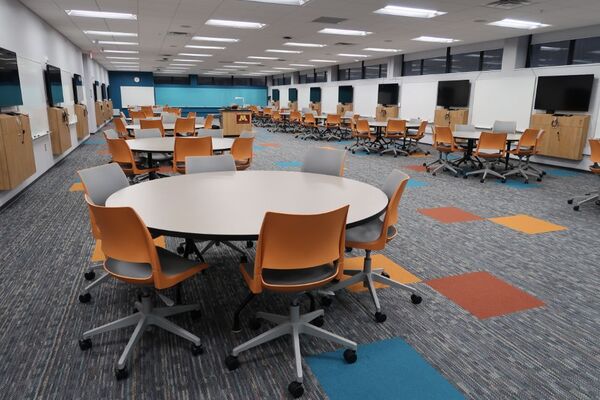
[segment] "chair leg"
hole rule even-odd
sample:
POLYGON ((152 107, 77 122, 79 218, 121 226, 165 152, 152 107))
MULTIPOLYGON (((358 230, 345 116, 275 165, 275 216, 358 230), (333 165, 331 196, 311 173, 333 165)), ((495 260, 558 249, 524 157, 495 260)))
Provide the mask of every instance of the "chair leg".
POLYGON ((287 322, 286 323, 279 325, 242 344, 236 347, 232 351, 232 355, 235 357, 239 355, 240 353, 248 350, 273 340, 287 334, 291 334, 291 323, 287 322))
POLYGON ((199 346, 201 343, 200 338, 163 317, 159 316, 151 315, 149 318, 149 323, 157 326, 175 335, 185 339, 193 343, 194 345, 199 346))
POLYGON ((241 332, 240 322, 240 318, 239 318, 242 310, 253 300, 255 296, 254 293, 249 293, 248 295, 236 310, 234 314, 234 318, 232 332, 237 333, 241 332))
POLYGON ((124 370, 127 362, 130 357, 132 351, 135 346, 141 338, 144 332, 147 325, 146 317, 142 317, 138 322, 134 331, 127 344, 118 361, 117 366, 118 370, 124 370))

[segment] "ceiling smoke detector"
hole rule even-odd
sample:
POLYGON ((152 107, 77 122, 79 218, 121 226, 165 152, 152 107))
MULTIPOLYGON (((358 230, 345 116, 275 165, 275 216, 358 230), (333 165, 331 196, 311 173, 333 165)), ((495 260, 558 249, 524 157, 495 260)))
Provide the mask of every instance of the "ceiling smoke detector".
POLYGON ((492 2, 485 5, 486 7, 499 9, 506 10, 511 10, 520 7, 530 5, 532 4, 532 1, 524 0, 499 0, 492 2))

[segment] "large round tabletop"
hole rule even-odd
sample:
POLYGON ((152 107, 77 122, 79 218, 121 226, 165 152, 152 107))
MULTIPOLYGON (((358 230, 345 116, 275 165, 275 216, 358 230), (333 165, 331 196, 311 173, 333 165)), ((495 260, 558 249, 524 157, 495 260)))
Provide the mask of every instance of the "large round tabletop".
MULTIPOLYGON (((140 130, 141 128, 140 124, 138 123, 134 123, 136 124, 127 124, 126 127, 127 130, 140 130)), ((171 123, 163 123, 163 127, 165 131, 166 130, 173 131, 175 127, 175 123, 171 123)), ((195 125, 195 129, 200 129, 204 127, 204 124, 196 123, 195 125)))
MULTIPOLYGON (((150 138, 138 139, 131 139, 126 141, 129 147, 133 151, 152 153, 169 153, 174 151, 175 137, 169 137, 150 138)), ((229 138, 212 138, 212 143, 213 151, 223 151, 230 150, 234 140, 229 138)))
POLYGON ((113 194, 107 200, 106 205, 112 207, 132 207, 151 230, 164 235, 199 239, 234 240, 254 240, 258 238, 264 216, 267 211, 296 214, 311 214, 327 212, 346 205, 350 205, 347 220, 347 227, 359 225, 381 215, 387 206, 388 199, 383 191, 371 185, 350 179, 325 175, 290 171, 239 171, 235 172, 216 172, 182 175, 145 182, 128 187, 113 194))

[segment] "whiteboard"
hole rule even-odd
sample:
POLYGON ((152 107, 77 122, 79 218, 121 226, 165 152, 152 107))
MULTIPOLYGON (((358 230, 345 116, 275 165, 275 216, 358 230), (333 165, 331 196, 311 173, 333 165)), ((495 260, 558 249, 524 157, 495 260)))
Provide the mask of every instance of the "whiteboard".
POLYGON ((300 110, 303 108, 307 108, 309 107, 310 99, 310 88, 307 86, 300 86, 302 87, 298 87, 298 110, 300 110))
POLYGON ((322 113, 337 113, 338 95, 338 86, 326 86, 322 88, 322 113))
POLYGON ((121 86, 120 90, 121 92, 121 103, 123 108, 130 106, 155 105, 154 86, 145 87, 141 86, 121 86))
POLYGON ((403 83, 400 89, 401 93, 400 100, 400 117, 404 119, 411 119, 418 118, 433 122, 437 100, 437 88, 438 84, 435 80, 434 82, 410 83, 403 83))
POLYGON ((375 115, 377 105, 378 95, 378 90, 379 86, 376 84, 372 84, 368 85, 354 85, 353 110, 356 114, 360 114, 362 116, 367 116, 371 117, 375 115))
POLYGON ((522 131, 529 127, 533 104, 535 85, 535 75, 525 75, 527 76, 507 77, 495 79, 478 79, 475 83, 474 97, 472 115, 472 124, 479 127, 491 127, 495 120, 510 121, 517 121, 517 130, 522 131))
POLYGON ((20 112, 29 114, 31 127, 32 136, 48 131, 49 127, 47 111, 47 106, 44 77, 44 70, 41 64, 22 57, 17 57, 22 95, 24 105, 19 107, 20 112))

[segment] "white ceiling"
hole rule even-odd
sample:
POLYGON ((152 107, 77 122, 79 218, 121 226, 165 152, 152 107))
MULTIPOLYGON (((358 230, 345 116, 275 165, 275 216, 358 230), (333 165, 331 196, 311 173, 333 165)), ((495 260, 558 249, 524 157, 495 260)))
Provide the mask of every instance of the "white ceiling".
MULTIPOLYGON (((449 37, 462 40, 457 44, 466 44, 529 34, 597 24, 600 11, 600 0, 533 0, 531 5, 508 10, 485 7, 491 0, 312 0, 302 6, 287 6, 239 0, 20 0, 24 4, 86 52, 91 52, 96 60, 110 70, 119 69, 102 54, 102 47, 93 43, 92 39, 135 41, 135 38, 87 37, 82 30, 105 30, 138 33, 139 47, 105 45, 105 49, 139 49, 141 71, 155 71, 159 68, 165 69, 170 62, 160 59, 191 58, 176 55, 181 52, 214 54, 212 57, 198 58, 204 61, 185 73, 199 73, 222 67, 224 62, 249 61, 246 56, 280 56, 282 61, 263 61, 263 66, 249 66, 244 72, 254 72, 279 67, 289 67, 290 63, 312 64, 308 59, 327 59, 345 63, 354 60, 336 55, 340 53, 370 54, 370 58, 384 57, 390 54, 365 52, 364 47, 395 48, 410 52, 440 48, 446 45, 416 42, 409 39, 422 35, 449 37), (448 14, 429 19, 411 18, 374 14, 373 11, 389 4, 439 10, 448 14), (67 16, 66 9, 77 9, 135 13, 139 16, 137 21, 111 20, 67 16), (480 20, 491 22, 504 18, 521 19, 546 23, 552 26, 532 31, 489 26, 480 20), (267 23, 267 27, 257 30, 224 28, 207 26, 204 22, 211 18, 249 21, 267 23), (366 30, 374 33, 365 37, 337 36, 316 33, 324 27, 366 30), (240 38, 238 43, 192 42, 192 35, 240 38), (325 48, 294 48, 283 46, 285 36, 291 36, 293 41, 326 44, 325 48), (310 22, 321 16, 348 18, 337 25, 310 22), (208 50, 186 49, 185 44, 226 46, 227 50, 208 50), (302 50, 303 54, 280 54, 264 53, 268 48, 302 50), (170 31, 187 32, 186 36, 167 35, 170 31), (350 42, 356 45, 340 46, 335 42, 350 42)), ((112 56, 131 56, 124 54, 112 54, 112 56)))

